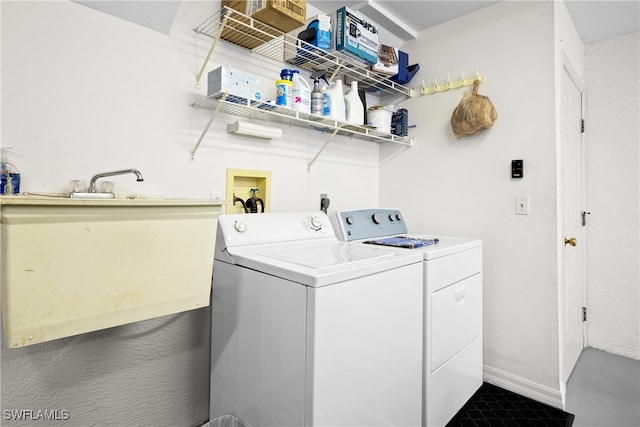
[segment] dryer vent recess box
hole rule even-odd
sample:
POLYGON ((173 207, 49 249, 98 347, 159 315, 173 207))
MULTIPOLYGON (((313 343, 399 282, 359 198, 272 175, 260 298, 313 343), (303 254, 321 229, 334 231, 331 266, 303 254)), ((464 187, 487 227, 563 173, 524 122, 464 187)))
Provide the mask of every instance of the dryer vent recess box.
POLYGON ((306 0, 268 0, 240 1, 224 0, 223 5, 234 9, 240 12, 283 32, 287 32, 295 30, 305 24, 306 20, 306 0))

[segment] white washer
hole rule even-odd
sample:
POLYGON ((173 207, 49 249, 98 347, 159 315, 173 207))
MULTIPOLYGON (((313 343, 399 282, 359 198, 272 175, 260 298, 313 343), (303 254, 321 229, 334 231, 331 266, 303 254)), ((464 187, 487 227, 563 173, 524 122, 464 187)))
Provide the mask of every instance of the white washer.
POLYGON ((406 224, 399 210, 379 209, 365 209, 361 210, 337 212, 332 220, 339 238, 345 241, 373 243, 365 246, 392 245, 395 251, 403 253, 417 252, 423 256, 424 300, 425 313, 424 322, 424 391, 423 426, 443 426, 450 420, 482 384, 483 357, 482 352, 482 244, 481 240, 427 235, 408 235, 406 224))
POLYGON ((221 215, 219 219, 213 273, 212 302, 212 351, 210 425, 217 425, 233 416, 250 426, 420 426, 422 414, 422 255, 412 252, 401 253, 389 249, 339 241, 335 236, 328 218, 323 214, 268 213, 248 215, 221 215))

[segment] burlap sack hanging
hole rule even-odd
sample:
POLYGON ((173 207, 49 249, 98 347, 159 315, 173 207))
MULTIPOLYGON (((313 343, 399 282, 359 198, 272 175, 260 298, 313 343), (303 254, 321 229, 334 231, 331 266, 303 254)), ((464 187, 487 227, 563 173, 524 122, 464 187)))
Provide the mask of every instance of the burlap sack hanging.
POLYGON ((478 88, 481 80, 476 79, 474 82, 472 92, 463 94, 463 98, 453 112, 451 119, 451 127, 457 139, 467 136, 473 135, 493 126, 498 116, 496 109, 490 99, 486 96, 478 94, 478 88))

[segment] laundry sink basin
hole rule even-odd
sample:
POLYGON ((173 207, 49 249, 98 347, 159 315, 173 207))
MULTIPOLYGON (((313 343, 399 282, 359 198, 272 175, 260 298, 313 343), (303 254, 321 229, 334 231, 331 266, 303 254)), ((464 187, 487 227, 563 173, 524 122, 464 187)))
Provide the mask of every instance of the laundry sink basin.
POLYGON ((217 218, 226 202, 210 200, 146 198, 139 196, 119 196, 107 199, 87 198, 71 198, 67 196, 0 196, 0 215, 2 231, 2 321, 8 347, 13 348, 198 308, 209 305, 217 218))

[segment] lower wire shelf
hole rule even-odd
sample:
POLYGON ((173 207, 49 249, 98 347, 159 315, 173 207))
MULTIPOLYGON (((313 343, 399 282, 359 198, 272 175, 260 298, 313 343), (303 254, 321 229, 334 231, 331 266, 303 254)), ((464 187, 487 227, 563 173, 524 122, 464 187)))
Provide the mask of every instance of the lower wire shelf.
POLYGON ((332 133, 330 140, 337 134, 370 141, 394 143, 412 147, 414 141, 413 137, 395 135, 378 131, 372 127, 355 125, 315 115, 303 113, 292 109, 263 102, 221 93, 213 97, 204 97, 191 104, 192 107, 213 110, 212 116, 191 153, 191 158, 193 159, 213 119, 218 112, 222 112, 236 116, 257 120, 290 124, 300 127, 310 127, 320 131, 332 133))

